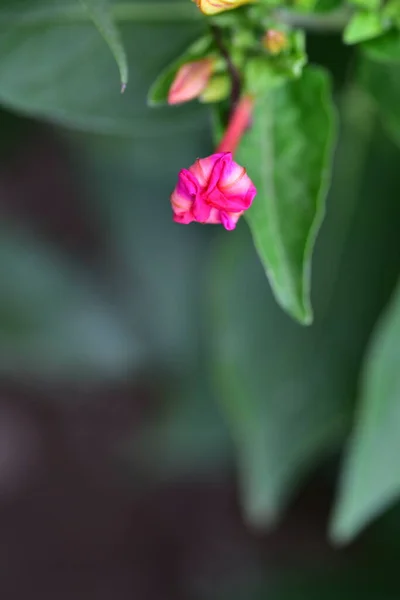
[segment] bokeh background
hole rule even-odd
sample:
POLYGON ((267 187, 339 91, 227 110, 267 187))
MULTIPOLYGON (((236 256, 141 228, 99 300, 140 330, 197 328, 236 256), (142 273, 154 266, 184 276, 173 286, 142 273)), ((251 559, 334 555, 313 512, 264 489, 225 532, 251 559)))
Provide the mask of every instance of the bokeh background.
POLYGON ((335 36, 312 36, 307 43, 311 61, 327 66, 332 71, 340 128, 327 213, 315 251, 313 281, 314 326, 305 329, 291 321, 275 303, 244 222, 232 233, 198 225, 180 226, 173 223, 168 199, 179 169, 212 150, 209 112, 199 106, 153 111, 145 107, 146 92, 155 75, 197 34, 198 23, 123 24, 122 29, 131 67, 131 81, 125 95, 120 98, 116 67, 96 29, 63 3, 17 1, 0 6, 0 538, 0 593, 4 599, 167 600, 397 600, 400 596, 398 570, 400 514, 396 505, 344 548, 329 540, 328 525, 336 492, 342 452, 356 418, 360 368, 373 331, 394 290, 399 266, 399 151, 383 130, 370 99, 354 83, 358 57, 335 36))

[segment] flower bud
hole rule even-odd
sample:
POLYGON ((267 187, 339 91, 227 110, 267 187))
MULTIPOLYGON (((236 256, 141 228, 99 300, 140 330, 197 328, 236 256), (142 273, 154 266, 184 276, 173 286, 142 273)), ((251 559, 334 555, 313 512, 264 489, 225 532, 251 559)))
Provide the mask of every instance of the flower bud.
POLYGON ((230 92, 231 88, 231 82, 230 77, 226 74, 220 74, 212 77, 209 81, 208 85, 200 96, 199 100, 204 103, 212 103, 221 101, 227 98, 230 92))
POLYGON ((276 55, 278 54, 287 47, 288 41, 286 36, 283 32, 273 29, 269 29, 265 34, 263 40, 263 45, 271 54, 276 55))
POLYGON ((171 203, 175 222, 186 224, 193 222, 212 224, 221 224, 228 230, 233 230, 243 212, 250 207, 257 191, 254 185, 243 167, 233 161, 231 152, 223 152, 214 154, 204 159, 199 159, 188 169, 181 170, 178 177, 178 182, 171 196, 171 203))
POLYGON ((255 0, 193 0, 204 15, 212 15, 228 10, 236 8, 242 5, 247 4, 255 0))
POLYGON ((205 89, 212 74, 214 65, 214 59, 210 58, 206 58, 186 63, 181 66, 176 74, 168 94, 168 104, 178 104, 186 102, 199 97, 205 89))

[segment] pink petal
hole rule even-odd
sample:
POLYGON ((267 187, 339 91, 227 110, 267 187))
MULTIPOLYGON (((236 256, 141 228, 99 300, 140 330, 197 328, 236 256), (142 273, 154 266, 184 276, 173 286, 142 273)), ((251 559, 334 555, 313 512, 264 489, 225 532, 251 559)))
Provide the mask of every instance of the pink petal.
POLYGON ((213 154, 205 158, 197 159, 196 162, 188 169, 191 173, 196 179, 201 187, 204 188, 209 185, 209 181, 214 169, 215 165, 224 154, 222 152, 217 154, 213 154))
POLYGON ((192 207, 192 214, 195 220, 202 223, 206 223, 210 215, 211 208, 199 195, 195 201, 192 207))
POLYGON ((236 228, 237 222, 239 219, 242 213, 229 213, 222 211, 220 211, 220 216, 222 225, 223 225, 226 230, 230 231, 236 228))
POLYGON ((215 208, 211 208, 209 217, 207 220, 207 224, 221 224, 220 212, 219 210, 215 208))
POLYGON ((213 158, 214 162, 214 165, 209 177, 207 184, 206 189, 207 194, 210 194, 218 184, 226 164, 232 163, 232 156, 230 152, 220 153, 214 154, 209 158, 213 158))
POLYGON ((176 222, 182 224, 188 224, 194 221, 194 219, 190 212, 185 212, 180 214, 174 213, 173 218, 174 222, 176 222))

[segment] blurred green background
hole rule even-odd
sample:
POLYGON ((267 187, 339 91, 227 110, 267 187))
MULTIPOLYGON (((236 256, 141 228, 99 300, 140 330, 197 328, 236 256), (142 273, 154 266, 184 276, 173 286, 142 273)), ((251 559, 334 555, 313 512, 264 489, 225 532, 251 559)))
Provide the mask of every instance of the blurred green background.
MULTIPOLYGON (((387 132, 396 119, 390 117, 382 124, 375 102, 358 84, 359 56, 342 46, 339 36, 313 36, 308 39, 309 61, 327 66, 333 75, 340 128, 326 216, 315 250, 313 277, 314 325, 306 329, 290 320, 275 303, 244 222, 232 234, 215 227, 179 226, 172 222, 169 198, 179 169, 212 151, 209 112, 199 105, 152 110, 146 108, 146 93, 154 77, 201 31, 201 21, 189 16, 121 23, 130 66, 130 84, 120 97, 116 65, 97 31, 74 3, 16 0, 0 3, 0 376, 0 591, 5 599, 34 598, 248 600, 395 600, 400 598, 398 575, 400 516, 395 485, 398 479, 399 396, 392 393, 392 412, 369 426, 380 430, 382 441, 362 459, 372 470, 359 483, 332 530, 332 512, 341 476, 341 454, 358 419, 365 361, 395 287, 400 265, 399 150, 387 132), (336 543, 352 540, 366 524, 390 504, 390 508, 344 548, 336 543), (381 495, 367 504, 371 489, 381 495)), ((399 363, 398 319, 389 353, 393 372, 399 363)))

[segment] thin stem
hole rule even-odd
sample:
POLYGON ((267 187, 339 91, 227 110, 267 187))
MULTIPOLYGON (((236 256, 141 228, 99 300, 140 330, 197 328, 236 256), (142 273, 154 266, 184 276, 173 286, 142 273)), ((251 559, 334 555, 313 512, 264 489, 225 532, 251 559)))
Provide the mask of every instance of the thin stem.
POLYGON ((228 71, 230 75, 231 79, 232 88, 231 89, 231 112, 233 111, 240 97, 241 91, 241 76, 239 71, 234 64, 231 58, 227 49, 224 44, 222 37, 221 31, 216 25, 211 25, 211 30, 213 34, 216 44, 220 51, 227 64, 228 71))
POLYGON ((233 156, 245 132, 248 128, 251 122, 254 105, 254 98, 250 95, 245 95, 238 102, 233 112, 229 121, 228 126, 221 141, 216 150, 217 153, 222 152, 231 152, 233 156))
POLYGON ((342 31, 347 24, 352 14, 352 9, 347 6, 326 14, 306 13, 300 13, 286 9, 277 9, 274 13, 277 18, 282 22, 292 27, 299 28, 317 33, 336 32, 342 31))

